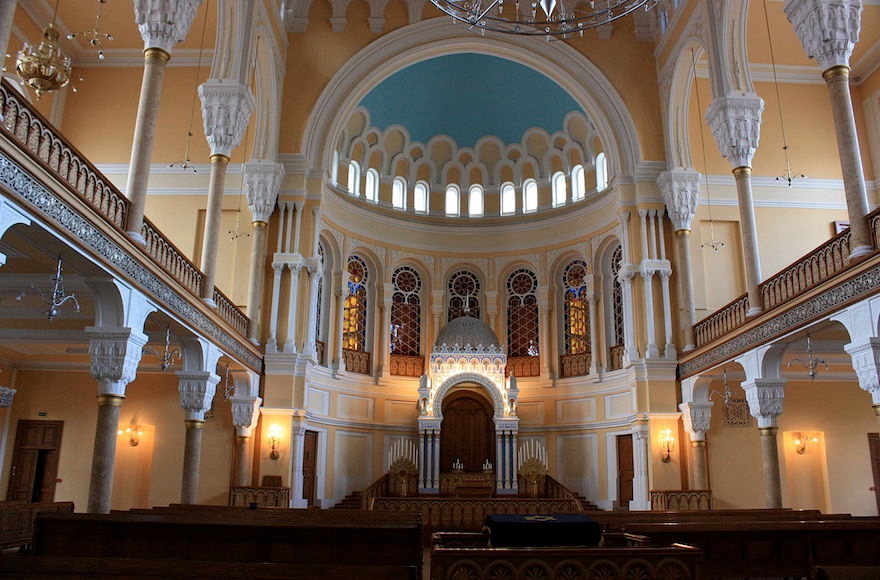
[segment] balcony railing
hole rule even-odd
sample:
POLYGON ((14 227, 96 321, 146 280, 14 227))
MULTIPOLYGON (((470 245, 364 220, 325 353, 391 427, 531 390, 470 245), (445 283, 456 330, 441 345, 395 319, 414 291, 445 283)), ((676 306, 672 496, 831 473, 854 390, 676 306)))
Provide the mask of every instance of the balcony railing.
MULTIPOLYGON (((118 231, 124 233, 131 203, 86 157, 70 144, 8 84, 4 83, 0 87, 0 108, 3 118, 0 129, 32 159, 57 178, 63 187, 94 210, 95 214, 118 231)), ((145 219, 141 232, 145 240, 144 253, 173 279, 196 297, 201 297, 204 276, 195 265, 166 237, 150 222, 145 219)), ((214 288, 213 294, 218 316, 243 336, 247 336, 250 322, 246 315, 221 293, 214 288)))
POLYGON ((389 366, 390 366, 389 373, 392 375, 410 377, 420 377, 424 372, 424 357, 418 356, 391 354, 389 366))
POLYGON ((591 353, 578 353, 580 354, 560 355, 560 377, 563 378, 579 376, 585 376, 589 374, 592 358, 591 353))
POLYGON ((343 358, 346 371, 360 374, 371 375, 370 368, 371 353, 367 352, 343 349, 343 358))
POLYGON ((529 377, 536 377, 540 376, 540 358, 537 356, 525 356, 523 357, 508 357, 507 364, 506 375, 513 375, 518 378, 529 377))

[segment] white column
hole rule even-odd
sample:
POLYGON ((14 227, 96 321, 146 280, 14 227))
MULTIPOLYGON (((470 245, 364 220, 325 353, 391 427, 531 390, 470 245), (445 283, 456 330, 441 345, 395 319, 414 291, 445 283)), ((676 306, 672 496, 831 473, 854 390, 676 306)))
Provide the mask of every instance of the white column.
POLYGON ((709 490, 708 475, 708 467, 705 440, 710 424, 713 402, 704 403, 688 402, 679 405, 685 429, 689 436, 691 447, 690 477, 689 484, 690 489, 699 490, 709 490))
POLYGON ((284 353, 293 354, 297 353, 296 336, 297 332, 296 323, 299 317, 298 305, 299 303, 299 277, 303 264, 300 256, 295 256, 296 261, 288 264, 290 271, 290 289, 289 300, 287 337, 283 349, 284 353))
POLYGON ((633 489, 633 498, 630 502, 629 509, 635 511, 644 511, 650 509, 650 500, 648 470, 648 426, 643 424, 638 424, 633 427, 632 438, 633 436, 633 460, 634 466, 633 489))
POLYGON ((552 361, 553 352, 552 339, 553 334, 550 318, 551 306, 548 295, 548 289, 547 285, 539 285, 537 292, 539 315, 539 343, 538 343, 540 363, 541 366, 540 371, 541 376, 548 377, 550 373, 550 369, 553 368, 552 361))
POLYGON ((677 355, 673 339, 671 301, 669 279, 671 275, 671 269, 663 269, 658 273, 660 274, 663 305, 664 327, 664 357, 668 359, 674 359, 677 355))
POLYGON ((320 256, 317 255, 307 260, 307 265, 310 278, 309 291, 308 325, 306 336, 306 342, 303 348, 303 354, 315 360, 316 353, 315 344, 317 340, 316 332, 317 328, 318 302, 318 295, 319 283, 322 276, 322 269, 323 265, 320 256))
POLYGON ((304 449, 304 438, 307 426, 306 411, 298 409, 293 411, 291 419, 292 434, 291 443, 292 452, 291 463, 291 492, 290 507, 295 508, 304 508, 308 507, 308 500, 303 497, 303 471, 304 449))
POLYGON ((269 325, 267 342, 265 348, 267 353, 279 353, 277 339, 277 328, 280 300, 280 294, 282 274, 284 269, 284 264, 276 262, 272 262, 273 275, 272 300, 269 325))
POLYGON ((642 273, 644 286, 645 314, 645 320, 647 337, 646 346, 646 358, 659 358, 659 353, 655 337, 655 319, 653 289, 653 280, 654 270, 643 266, 642 273))
POLYGON ((599 355, 602 350, 599 346, 598 341, 598 298, 593 287, 589 287, 587 294, 588 307, 589 311, 588 314, 590 323, 589 332, 591 359, 591 363, 589 373, 591 375, 597 374, 603 370, 599 355))
POLYGON ((253 458, 253 431, 259 417, 259 408, 262 402, 261 397, 233 395, 230 399, 232 417, 236 440, 233 471, 233 485, 240 487, 251 485, 251 473, 253 458))
POLYGON ((394 288, 392 283, 386 283, 384 286, 384 295, 382 303, 382 327, 379 333, 378 348, 381 355, 381 367, 378 371, 377 376, 388 376, 390 369, 390 339, 391 319, 392 299, 394 288))
POLYGON ((275 208, 284 172, 283 166, 278 163, 262 161, 251 161, 245 165, 243 178, 245 183, 248 205, 252 216, 253 230, 247 309, 247 315, 250 321, 249 339, 258 345, 261 320, 265 263, 267 256, 267 232, 268 222, 275 208))

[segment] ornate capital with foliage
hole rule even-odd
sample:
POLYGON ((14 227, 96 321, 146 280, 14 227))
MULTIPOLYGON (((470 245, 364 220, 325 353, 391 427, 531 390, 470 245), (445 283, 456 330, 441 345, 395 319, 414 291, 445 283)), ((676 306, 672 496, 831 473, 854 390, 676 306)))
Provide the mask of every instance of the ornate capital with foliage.
POLYGON ((807 55, 819 63, 823 71, 836 66, 849 66, 849 60, 859 36, 862 7, 862 0, 784 0, 784 10, 802 44, 807 55))
POLYGON ((134 7, 136 22, 143 40, 145 50, 149 48, 158 48, 170 54, 172 47, 185 39, 193 21, 197 10, 203 0, 134 0, 134 7))
POLYGON ((754 94, 741 93, 727 95, 714 99, 707 112, 707 121, 711 128, 721 153, 730 163, 733 168, 750 166, 760 138, 761 117, 765 102, 758 96, 754 94))

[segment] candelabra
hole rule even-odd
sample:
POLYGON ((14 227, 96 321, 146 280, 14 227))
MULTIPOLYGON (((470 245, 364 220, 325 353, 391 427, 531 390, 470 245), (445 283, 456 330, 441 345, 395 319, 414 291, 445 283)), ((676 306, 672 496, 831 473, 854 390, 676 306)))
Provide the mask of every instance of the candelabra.
POLYGON ((57 259, 56 270, 51 280, 53 284, 52 289, 48 291, 31 286, 20 291, 16 299, 20 301, 26 294, 31 293, 39 295, 42 300, 47 304, 46 316, 49 321, 53 321, 59 316, 61 307, 67 304, 71 304, 75 312, 80 312, 80 305, 74 293, 66 294, 63 285, 62 267, 63 265, 61 254, 57 259))

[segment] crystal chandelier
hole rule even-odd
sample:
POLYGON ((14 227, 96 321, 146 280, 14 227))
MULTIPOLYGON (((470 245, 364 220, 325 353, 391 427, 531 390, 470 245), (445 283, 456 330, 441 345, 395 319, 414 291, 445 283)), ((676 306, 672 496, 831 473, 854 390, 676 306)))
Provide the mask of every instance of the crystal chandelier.
POLYGON ((566 38, 583 35, 586 30, 606 25, 640 8, 650 9, 660 0, 540 0, 536 1, 502 0, 430 0, 434 5, 454 19, 478 30, 483 33, 487 30, 512 34, 566 38))
POLYGON ((16 71, 23 81, 35 91, 37 100, 45 93, 59 89, 67 85, 70 79, 71 71, 71 60, 63 54, 57 44, 59 36, 58 32, 54 25, 58 7, 57 1, 52 21, 42 32, 42 41, 36 47, 26 42, 18 54, 16 62, 16 71))

